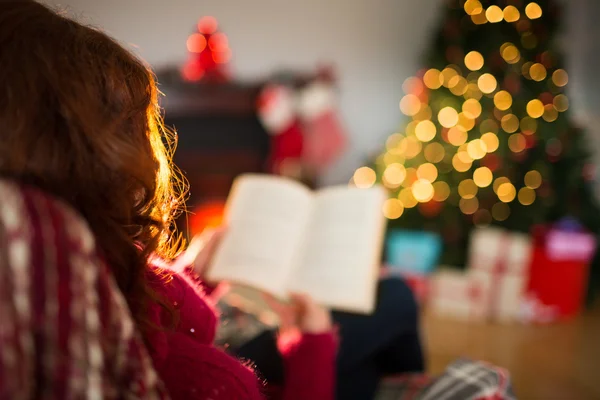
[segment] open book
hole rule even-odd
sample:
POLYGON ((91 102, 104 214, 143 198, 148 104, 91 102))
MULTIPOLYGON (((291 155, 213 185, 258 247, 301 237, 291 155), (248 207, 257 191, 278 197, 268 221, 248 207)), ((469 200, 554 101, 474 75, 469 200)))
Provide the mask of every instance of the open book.
POLYGON ((362 313, 371 313, 375 307, 376 288, 385 224, 382 208, 387 193, 380 187, 366 189, 335 187, 313 192, 301 184, 288 179, 265 175, 249 174, 236 179, 227 203, 225 219, 228 229, 205 277, 210 281, 227 281, 233 284, 232 294, 242 299, 260 302, 260 297, 253 294, 257 289, 284 300, 289 293, 303 293, 311 296, 316 302, 334 309, 362 313))

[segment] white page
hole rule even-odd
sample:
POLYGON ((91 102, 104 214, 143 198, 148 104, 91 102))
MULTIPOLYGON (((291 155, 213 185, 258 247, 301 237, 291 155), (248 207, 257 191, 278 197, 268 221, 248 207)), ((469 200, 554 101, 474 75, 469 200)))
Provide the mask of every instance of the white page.
POLYGON ((363 189, 343 187, 323 190, 316 195, 310 222, 306 235, 303 249, 297 260, 298 264, 294 270, 294 276, 289 287, 293 291, 309 294, 318 302, 336 309, 365 313, 373 312, 375 304, 375 295, 385 224, 382 208, 387 193, 381 188, 363 189))
POLYGON ((227 232, 216 254, 206 278, 211 281, 220 281, 224 280, 242 284, 266 291, 276 296, 285 297, 295 255, 305 229, 313 199, 312 193, 302 185, 288 179, 262 175, 244 175, 236 180, 228 201, 226 215, 227 232))

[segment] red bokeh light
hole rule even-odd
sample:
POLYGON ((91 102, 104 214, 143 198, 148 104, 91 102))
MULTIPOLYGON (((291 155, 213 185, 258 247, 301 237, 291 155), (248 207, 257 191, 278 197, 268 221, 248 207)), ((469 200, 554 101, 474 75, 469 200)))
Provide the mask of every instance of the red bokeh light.
POLYGON ((217 20, 213 17, 211 16, 208 16, 201 18, 198 23, 198 28, 199 32, 206 34, 212 34, 217 31, 218 24, 217 20))
POLYGON ((193 33, 195 34, 190 35, 187 41, 187 47, 188 51, 195 53, 200 53, 205 50, 207 43, 207 41, 203 34, 197 33, 193 33))
POLYGON ((223 52, 229 49, 229 45, 227 36, 223 33, 215 33, 209 38, 208 43, 209 48, 213 51, 219 52, 223 52))

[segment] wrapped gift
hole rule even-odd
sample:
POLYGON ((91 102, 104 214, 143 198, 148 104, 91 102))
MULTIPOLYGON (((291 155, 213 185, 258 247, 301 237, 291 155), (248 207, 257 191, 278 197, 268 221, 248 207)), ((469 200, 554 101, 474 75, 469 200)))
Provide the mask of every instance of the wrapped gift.
POLYGON ((473 231, 470 242, 468 272, 470 282, 479 292, 479 301, 473 307, 472 312, 475 319, 509 322, 517 321, 520 316, 521 306, 528 280, 532 246, 530 237, 526 235, 489 227, 491 228, 479 228, 473 231))
POLYGON ((564 220, 554 225, 538 227, 534 232, 534 247, 530 274, 526 290, 526 294, 521 306, 521 318, 523 322, 538 323, 548 323, 570 318, 578 314, 582 307, 586 290, 590 264, 597 246, 596 237, 583 229, 579 224, 572 220, 564 220))
POLYGON ((427 232, 403 230, 396 229, 389 232, 386 239, 386 259, 391 268, 403 271, 421 274, 426 274, 431 272, 437 264, 442 250, 442 240, 440 236, 436 234, 427 232))
POLYGON ((477 307, 481 300, 481 291, 478 286, 473 284, 469 273, 449 268, 442 268, 431 276, 428 303, 432 311, 438 315, 463 320, 468 320, 472 321, 481 320, 481 314, 476 312, 477 307))

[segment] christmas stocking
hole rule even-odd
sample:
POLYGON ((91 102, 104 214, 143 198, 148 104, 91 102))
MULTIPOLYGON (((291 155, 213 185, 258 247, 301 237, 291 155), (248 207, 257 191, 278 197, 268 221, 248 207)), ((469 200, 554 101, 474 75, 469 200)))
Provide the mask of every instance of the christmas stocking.
POLYGON ((272 137, 271 150, 267 163, 267 170, 273 174, 286 176, 298 179, 302 174, 302 159, 304 139, 304 135, 296 115, 293 92, 288 87, 280 85, 272 85, 266 87, 259 97, 258 113, 263 126, 272 137))
POLYGON ((304 166, 315 176, 322 174, 340 155, 346 146, 347 140, 346 132, 339 119, 336 104, 336 97, 332 85, 322 81, 316 81, 300 91, 298 98, 298 111, 301 118, 305 139, 302 157, 304 166))

